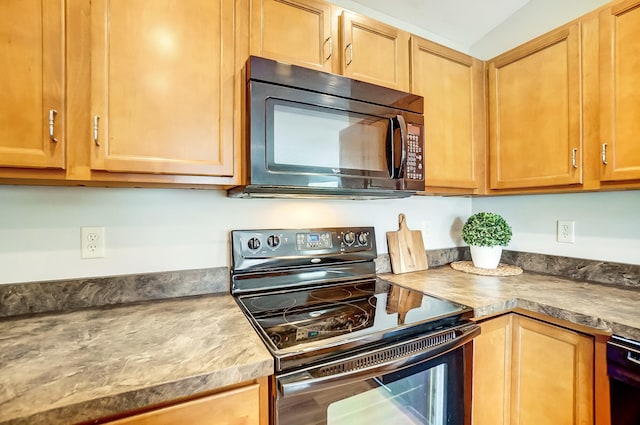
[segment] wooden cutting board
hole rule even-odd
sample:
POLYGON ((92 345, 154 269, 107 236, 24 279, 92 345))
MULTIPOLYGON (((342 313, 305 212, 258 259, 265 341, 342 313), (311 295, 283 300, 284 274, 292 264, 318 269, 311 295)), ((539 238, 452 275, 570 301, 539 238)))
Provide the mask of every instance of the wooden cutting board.
POLYGON ((399 231, 391 231, 386 233, 389 253, 392 270, 394 274, 410 272, 428 269, 427 257, 422 237, 421 231, 411 230, 407 227, 405 215, 401 213, 399 216, 399 231))

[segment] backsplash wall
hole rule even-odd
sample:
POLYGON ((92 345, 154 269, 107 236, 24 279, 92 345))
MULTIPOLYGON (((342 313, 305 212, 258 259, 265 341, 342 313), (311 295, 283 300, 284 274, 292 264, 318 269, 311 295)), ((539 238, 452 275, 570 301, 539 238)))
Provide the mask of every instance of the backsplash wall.
POLYGON ((630 191, 520 196, 474 198, 472 204, 473 212, 489 211, 501 214, 511 224, 514 235, 508 249, 514 251, 548 254, 560 256, 640 265, 640 191, 630 191), (561 243, 556 241, 557 220, 569 220, 575 222, 575 243, 561 243))
POLYGON ((504 215, 513 228, 514 234, 509 250, 633 264, 640 264, 640 225, 637 220, 640 209, 640 191, 479 198, 433 197, 420 196, 399 200, 356 201, 344 200, 251 200, 226 198, 224 192, 208 190, 9 186, 0 186, 0 284, 195 269, 228 266, 228 232, 233 229, 246 228, 370 225, 375 227, 379 253, 387 253, 385 231, 397 230, 397 215, 405 212, 410 229, 422 230, 423 222, 430 221, 431 236, 423 235, 428 250, 463 246, 459 233, 463 222, 472 212, 493 211, 504 215), (80 259, 80 230, 81 226, 105 226, 106 257, 102 259, 80 259), (574 220, 576 231, 575 244, 562 244, 555 241, 556 219, 574 220))
POLYGON ((375 226, 378 252, 387 252, 385 231, 397 230, 399 212, 406 213, 409 228, 416 230, 421 229, 423 220, 431 223, 431 237, 425 237, 427 249, 456 247, 462 244, 456 226, 471 213, 471 200, 467 198, 415 197, 407 199, 362 201, 340 200, 295 200, 229 199, 223 191, 209 190, 10 186, 0 186, 0 284, 178 270, 201 269, 228 265, 228 234, 231 229, 349 226, 364 225, 375 226), (101 259, 80 259, 80 230, 82 226, 105 227, 106 257, 101 259))

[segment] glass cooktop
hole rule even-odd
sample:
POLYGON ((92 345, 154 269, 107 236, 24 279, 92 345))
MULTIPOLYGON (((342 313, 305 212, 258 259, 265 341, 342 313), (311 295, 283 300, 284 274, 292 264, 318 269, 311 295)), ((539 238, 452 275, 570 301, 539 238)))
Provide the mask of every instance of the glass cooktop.
POLYGON ((299 289, 240 296, 239 301, 261 333, 273 353, 300 349, 309 345, 328 344, 348 339, 360 339, 374 333, 405 328, 413 328, 420 323, 431 323, 433 329, 449 324, 448 318, 458 320, 461 313, 472 310, 469 307, 428 295, 396 285, 378 278, 373 278, 360 281, 299 289))

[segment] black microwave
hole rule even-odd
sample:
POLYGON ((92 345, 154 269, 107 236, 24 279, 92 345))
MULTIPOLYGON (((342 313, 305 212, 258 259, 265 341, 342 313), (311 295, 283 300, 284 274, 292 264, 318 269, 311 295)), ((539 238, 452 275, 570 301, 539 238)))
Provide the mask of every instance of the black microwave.
POLYGON ((246 66, 245 154, 244 185, 229 190, 229 197, 265 197, 288 196, 360 198, 402 198, 424 190, 424 133, 423 100, 420 96, 359 81, 344 77, 258 57, 250 56, 246 66))

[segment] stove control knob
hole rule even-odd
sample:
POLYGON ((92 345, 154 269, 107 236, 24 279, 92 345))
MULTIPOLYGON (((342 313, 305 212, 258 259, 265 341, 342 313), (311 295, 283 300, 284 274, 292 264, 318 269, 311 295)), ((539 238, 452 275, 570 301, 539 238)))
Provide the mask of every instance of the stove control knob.
POLYGON ((350 231, 346 233, 345 233, 343 237, 344 242, 349 246, 353 244, 355 240, 355 236, 354 232, 350 231))
POLYGON ((368 233, 366 232, 360 232, 357 237, 358 243, 361 245, 366 246, 368 243, 368 233))
POLYGON ((267 239, 267 244, 270 248, 274 249, 278 247, 280 245, 281 241, 279 236, 275 235, 270 235, 267 239))
POLYGON ((257 251, 260 248, 261 244, 260 240, 256 237, 253 237, 249 239, 247 243, 248 248, 253 251, 257 251))

